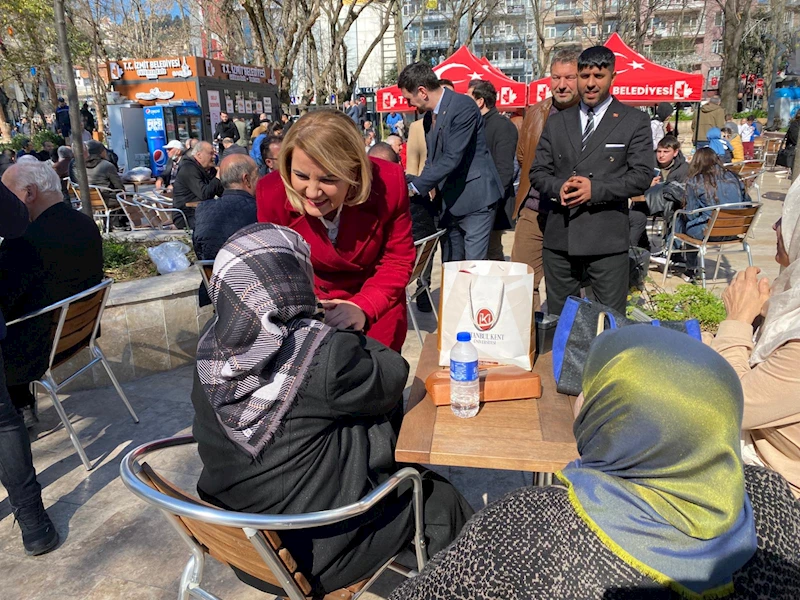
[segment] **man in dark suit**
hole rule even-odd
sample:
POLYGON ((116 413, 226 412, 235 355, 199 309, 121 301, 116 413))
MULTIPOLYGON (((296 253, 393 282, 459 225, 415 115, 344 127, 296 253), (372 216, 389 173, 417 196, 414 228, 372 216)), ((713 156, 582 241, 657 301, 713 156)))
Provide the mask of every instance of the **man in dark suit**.
MULTIPOLYGON (((58 544, 59 536, 44 508, 41 496, 41 487, 37 480, 32 460, 30 439, 21 417, 17 412, 7 391, 3 365, 3 356, 0 348, 0 466, 0 482, 7 490, 9 503, 22 531, 23 542, 27 555, 38 555, 50 551, 58 544)), ((29 224, 29 216, 26 206, 0 181, 0 236, 6 238, 6 245, 13 238, 23 235, 29 224)), ((6 336, 4 315, 0 309, 0 341, 6 336)))
POLYGON ((504 195, 503 187, 486 143, 483 119, 473 99, 442 87, 431 67, 422 61, 404 67, 398 79, 398 85, 410 105, 429 113, 425 116, 427 153, 427 159, 421 174, 409 181, 409 193, 425 196, 435 190, 445 207, 439 224, 448 230, 443 240, 443 261, 470 260, 482 260, 486 258, 497 203, 504 195))
MULTIPOLYGON (((22 237, 4 242, 0 250, 0 310, 9 321, 83 291, 99 283, 103 276, 103 254, 101 237, 97 226, 91 218, 63 203, 60 180, 52 167, 44 163, 23 162, 15 165, 3 174, 2 181, 27 207, 32 222, 22 237)), ((9 328, 2 346, 8 390, 17 409, 22 412, 28 426, 35 424, 34 399, 28 388, 30 382, 41 376, 48 368, 52 315, 44 315, 9 328)))
POLYGON ((609 94, 615 74, 615 58, 613 52, 602 46, 585 49, 578 59, 578 90, 581 100, 579 104, 553 115, 548 119, 536 150, 536 156, 530 171, 531 185, 543 196, 557 201, 547 220, 543 251, 548 310, 552 314, 560 314, 568 295, 579 295, 584 274, 588 275, 595 297, 602 303, 624 313, 627 298, 629 271, 628 260, 629 234, 628 199, 643 193, 652 183, 654 165, 650 124, 646 114, 636 109, 625 106, 609 94))

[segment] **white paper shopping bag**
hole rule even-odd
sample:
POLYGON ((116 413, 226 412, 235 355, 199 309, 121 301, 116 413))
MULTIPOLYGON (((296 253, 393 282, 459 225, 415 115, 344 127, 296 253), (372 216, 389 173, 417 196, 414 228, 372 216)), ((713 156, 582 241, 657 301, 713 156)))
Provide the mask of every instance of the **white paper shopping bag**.
POLYGON ((533 272, 527 264, 497 261, 461 261, 444 263, 441 290, 439 331, 440 366, 448 366, 450 350, 456 342, 456 334, 462 331, 471 332, 473 343, 477 349, 481 360, 517 366, 530 370, 532 365, 533 272))

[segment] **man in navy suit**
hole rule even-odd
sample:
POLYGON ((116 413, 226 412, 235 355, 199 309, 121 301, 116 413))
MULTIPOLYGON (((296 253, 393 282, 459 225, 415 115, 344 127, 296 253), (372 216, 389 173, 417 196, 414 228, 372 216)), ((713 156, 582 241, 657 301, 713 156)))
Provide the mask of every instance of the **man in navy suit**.
POLYGON ((615 55, 603 45, 585 49, 578 59, 578 91, 582 102, 549 117, 539 142, 530 172, 531 185, 544 197, 554 200, 555 209, 547 217, 543 253, 548 309, 551 314, 560 314, 568 295, 579 295, 584 274, 588 274, 594 294, 598 301, 625 314, 629 275, 628 254, 629 238, 628 199, 644 193, 651 185, 654 167, 651 132, 648 116, 637 109, 625 106, 609 94, 615 75, 615 55))
POLYGON ((426 196, 433 191, 444 205, 439 225, 448 230, 443 240, 443 261, 472 260, 486 260, 490 235, 495 217, 496 204, 504 195, 503 187, 486 143, 483 120, 478 108, 471 98, 444 88, 429 65, 418 61, 404 68, 398 79, 398 86, 409 104, 425 112, 430 111, 430 118, 426 114, 425 123, 430 125, 426 132, 427 158, 422 174, 409 180, 409 193, 426 196))

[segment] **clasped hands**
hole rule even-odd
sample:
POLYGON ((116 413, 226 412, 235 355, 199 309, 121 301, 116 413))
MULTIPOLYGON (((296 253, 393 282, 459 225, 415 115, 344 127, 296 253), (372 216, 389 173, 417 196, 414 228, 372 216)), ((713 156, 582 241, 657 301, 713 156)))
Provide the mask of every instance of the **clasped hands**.
POLYGON ((366 324, 366 316, 362 309, 352 302, 346 300, 336 299, 321 300, 321 304, 325 310, 325 322, 328 326, 343 329, 352 329, 358 331, 364 331, 366 324))
POLYGON ((758 278, 761 269, 757 267, 749 267, 745 270, 738 272, 722 295, 722 299, 727 312, 727 318, 752 325, 756 318, 761 315, 770 296, 770 282, 766 277, 758 278))
POLYGON ((573 175, 561 186, 560 195, 561 204, 569 208, 575 207, 590 201, 592 192, 591 187, 591 180, 585 177, 573 175))

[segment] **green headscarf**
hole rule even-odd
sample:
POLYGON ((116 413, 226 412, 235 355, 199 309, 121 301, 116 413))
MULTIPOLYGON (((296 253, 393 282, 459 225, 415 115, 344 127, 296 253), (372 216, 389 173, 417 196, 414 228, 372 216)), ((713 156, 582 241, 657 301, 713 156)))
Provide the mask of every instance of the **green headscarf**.
POLYGON ((745 492, 739 438, 743 407, 741 384, 731 366, 710 348, 682 333, 641 324, 602 334, 593 342, 583 373, 584 404, 573 427, 581 457, 558 474, 569 487, 572 504, 580 516, 615 554, 648 576, 690 598, 720 598, 732 592, 732 574, 747 562, 756 550, 756 533, 749 500, 745 492))

